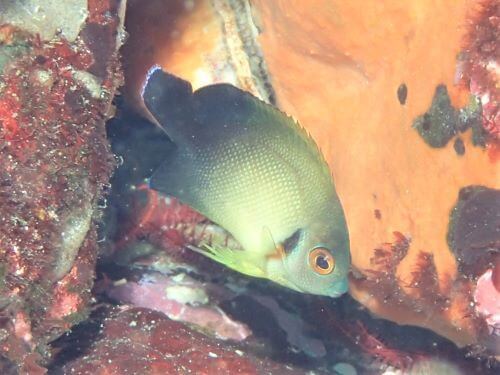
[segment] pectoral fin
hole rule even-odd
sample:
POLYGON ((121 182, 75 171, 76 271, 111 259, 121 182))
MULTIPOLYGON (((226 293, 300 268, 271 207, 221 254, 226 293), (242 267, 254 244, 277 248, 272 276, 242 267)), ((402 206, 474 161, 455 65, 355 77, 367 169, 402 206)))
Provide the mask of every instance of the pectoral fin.
POLYGON ((276 254, 278 250, 278 247, 270 230, 268 226, 263 226, 261 233, 261 243, 260 248, 262 249, 261 254, 264 257, 268 256, 272 256, 276 254))
POLYGON ((251 276, 258 277, 266 277, 263 269, 253 262, 249 261, 244 250, 234 250, 220 246, 212 246, 205 244, 200 247, 196 247, 191 245, 187 246, 189 249, 205 256, 230 268, 241 273, 251 276))

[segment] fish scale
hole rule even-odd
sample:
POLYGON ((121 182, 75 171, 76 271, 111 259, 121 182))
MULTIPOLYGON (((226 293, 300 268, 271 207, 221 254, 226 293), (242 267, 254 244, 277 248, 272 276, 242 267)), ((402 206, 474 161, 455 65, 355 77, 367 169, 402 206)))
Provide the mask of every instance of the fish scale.
POLYGON ((298 224, 301 198, 296 184, 289 178, 283 169, 280 171, 274 160, 263 157, 263 150, 256 147, 250 149, 239 146, 234 150, 230 147, 224 151, 224 155, 215 155, 207 160, 203 169, 201 180, 207 180, 212 182, 206 191, 207 199, 213 200, 213 209, 206 213, 216 222, 226 223, 225 228, 234 234, 244 247, 257 247, 262 227, 267 225, 278 240, 285 238, 292 233, 298 224), (225 173, 231 173, 230 168, 225 164, 218 164, 214 171, 211 167, 220 159, 226 160, 239 170, 234 172, 239 177, 228 180, 225 173), (231 157, 235 152, 246 156, 245 161, 241 163, 235 163, 231 157), (231 210, 219 210, 226 202, 231 202, 231 210), (281 194, 276 195, 275 189, 278 188, 281 194), (254 183, 260 181, 259 185, 254 183))
POLYGON ((331 173, 321 153, 312 139, 295 121, 273 107, 230 85, 220 84, 205 87, 193 93, 189 83, 157 69, 150 73, 143 94, 146 106, 175 144, 176 148, 150 179, 151 187, 165 194, 174 196, 226 230, 240 243, 243 250, 220 247, 214 248, 208 243, 195 250, 246 275, 267 278, 297 291, 337 297, 346 291, 350 259, 348 234, 343 211, 336 193, 331 173))

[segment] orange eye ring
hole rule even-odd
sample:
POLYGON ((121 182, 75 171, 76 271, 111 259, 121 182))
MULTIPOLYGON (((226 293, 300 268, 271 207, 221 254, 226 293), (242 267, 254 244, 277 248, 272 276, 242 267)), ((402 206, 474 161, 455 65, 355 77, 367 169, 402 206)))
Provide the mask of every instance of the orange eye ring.
POLYGON ((309 264, 313 270, 317 273, 321 275, 328 275, 334 270, 335 266, 335 260, 330 251, 322 247, 318 247, 311 250, 309 254, 309 264))

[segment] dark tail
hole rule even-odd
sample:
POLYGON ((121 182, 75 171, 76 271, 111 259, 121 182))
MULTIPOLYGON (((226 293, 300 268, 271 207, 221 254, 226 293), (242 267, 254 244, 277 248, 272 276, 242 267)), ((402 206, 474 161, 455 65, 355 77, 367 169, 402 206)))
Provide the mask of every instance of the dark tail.
POLYGON ((173 139, 177 138, 174 131, 178 122, 183 120, 184 116, 191 113, 190 109, 192 96, 192 88, 190 83, 168 73, 163 72, 160 67, 156 66, 149 70, 143 89, 142 95, 145 105, 151 113, 173 139))

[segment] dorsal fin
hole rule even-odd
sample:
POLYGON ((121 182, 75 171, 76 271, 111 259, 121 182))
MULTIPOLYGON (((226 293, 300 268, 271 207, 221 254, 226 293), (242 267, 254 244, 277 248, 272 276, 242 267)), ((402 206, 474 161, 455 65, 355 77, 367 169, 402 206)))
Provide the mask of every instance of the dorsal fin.
POLYGON ((229 84, 222 83, 208 86, 196 90, 193 95, 193 112, 197 122, 205 126, 198 129, 200 137, 204 140, 216 136, 218 141, 222 141, 228 137, 247 132, 258 131, 269 135, 273 130, 278 132, 281 137, 292 137, 305 143, 311 152, 326 164, 323 156, 317 145, 310 135, 300 124, 287 114, 247 92, 229 84))
POLYGON ((143 93, 144 102, 150 111, 161 124, 171 139, 181 147, 188 147, 193 146, 199 149, 212 148, 233 138, 256 131, 266 135, 277 134, 281 137, 291 137, 306 144, 309 149, 315 156, 323 160, 323 156, 310 136, 296 121, 281 111, 248 93, 232 85, 223 83, 210 85, 199 89, 193 93, 190 83, 163 71, 157 66, 149 74, 143 93))

